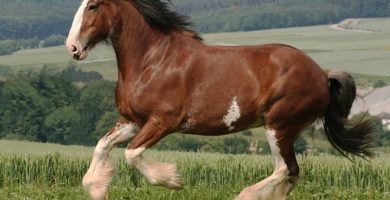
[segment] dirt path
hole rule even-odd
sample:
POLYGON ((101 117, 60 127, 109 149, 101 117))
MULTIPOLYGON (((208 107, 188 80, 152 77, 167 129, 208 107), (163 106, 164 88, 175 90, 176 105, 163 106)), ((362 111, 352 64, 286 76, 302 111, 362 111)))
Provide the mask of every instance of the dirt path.
POLYGON ((361 18, 349 18, 351 19, 346 19, 337 24, 333 24, 329 26, 329 28, 334 30, 349 31, 367 33, 371 33, 375 31, 369 30, 360 29, 356 27, 361 21, 365 21, 369 19, 361 18))
POLYGON ((78 63, 84 64, 93 63, 100 62, 109 61, 113 61, 117 59, 113 57, 113 58, 98 59, 93 60, 81 61, 78 63))

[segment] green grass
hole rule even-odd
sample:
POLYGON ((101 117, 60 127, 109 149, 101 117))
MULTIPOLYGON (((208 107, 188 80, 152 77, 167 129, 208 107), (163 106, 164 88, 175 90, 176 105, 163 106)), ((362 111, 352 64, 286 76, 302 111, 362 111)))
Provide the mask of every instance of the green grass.
MULTIPOLYGON (((118 149, 113 154, 117 161, 118 170, 109 193, 110 199, 129 199, 142 200, 149 199, 206 200, 233 199, 243 188, 257 182, 271 174, 273 170, 272 160, 270 156, 249 155, 226 155, 199 153, 165 152, 147 151, 146 156, 162 162, 172 162, 177 163, 178 169, 184 179, 185 187, 180 191, 171 191, 165 188, 150 186, 138 172, 127 165, 123 158, 123 149, 118 149)), ((86 195, 81 188, 81 179, 89 164, 91 157, 92 147, 66 146, 25 142, 0 141, 0 196, 4 199, 40 199, 87 199, 86 195)), ((370 162, 359 160, 353 163, 344 158, 326 155, 320 156, 300 156, 298 159, 301 166, 301 180, 299 185, 293 192, 289 198, 291 200, 335 199, 346 200, 354 199, 361 200, 381 200, 390 199, 390 157, 386 155, 380 155, 370 162)))
MULTIPOLYGON (((319 26, 277 29, 260 31, 225 33, 207 34, 203 35, 207 44, 253 44, 276 43, 283 43, 288 44, 303 50, 307 53, 324 68, 336 67, 350 72, 362 74, 390 76, 390 69, 389 65, 390 61, 390 25, 390 18, 381 18, 363 21, 355 26, 358 28, 364 28, 376 31, 372 33, 366 33, 347 31, 332 30, 325 26, 319 26)), ((63 66, 71 60, 64 46, 20 51, 8 56, 0 56, 0 65, 13 66, 15 70, 29 68, 39 69, 45 63, 63 66)), ((103 74, 104 78, 111 80, 116 80, 116 62, 111 60, 114 56, 111 47, 99 47, 90 53, 89 59, 78 64, 82 69, 98 71, 103 74), (94 62, 98 59, 103 61, 94 62)))

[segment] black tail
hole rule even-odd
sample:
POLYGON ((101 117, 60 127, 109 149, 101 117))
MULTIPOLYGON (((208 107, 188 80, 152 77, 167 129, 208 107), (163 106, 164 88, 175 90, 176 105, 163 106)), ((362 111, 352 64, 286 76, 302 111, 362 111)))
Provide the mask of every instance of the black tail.
POLYGON ((330 102, 323 118, 324 129, 328 139, 332 146, 338 150, 344 157, 350 158, 350 154, 365 158, 373 156, 373 153, 368 150, 371 146, 373 139, 373 129, 370 122, 366 120, 352 125, 348 118, 353 102, 356 96, 356 87, 353 78, 347 73, 337 70, 328 70, 328 76, 330 95, 330 102))

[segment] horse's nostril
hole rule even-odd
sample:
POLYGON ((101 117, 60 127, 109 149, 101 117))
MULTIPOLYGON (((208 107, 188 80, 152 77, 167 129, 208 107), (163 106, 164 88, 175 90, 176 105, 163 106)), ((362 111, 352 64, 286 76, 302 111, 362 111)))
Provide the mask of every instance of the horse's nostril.
POLYGON ((77 47, 73 45, 72 46, 72 52, 75 53, 77 52, 77 47))

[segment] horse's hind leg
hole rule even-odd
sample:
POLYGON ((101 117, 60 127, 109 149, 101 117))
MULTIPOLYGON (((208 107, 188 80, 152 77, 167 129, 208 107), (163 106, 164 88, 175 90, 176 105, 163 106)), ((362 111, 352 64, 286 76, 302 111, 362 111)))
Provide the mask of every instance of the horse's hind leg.
POLYGON ((138 129, 135 125, 125 120, 120 120, 104 137, 100 139, 94 151, 92 161, 88 170, 83 179, 83 185, 84 189, 88 192, 92 199, 97 200, 101 200, 105 199, 108 190, 108 186, 112 179, 115 169, 113 160, 109 157, 109 153, 115 146, 132 138, 137 133, 138 129))
POLYGON ((294 138, 283 138, 287 134, 282 131, 278 131, 271 129, 267 129, 266 132, 267 138, 270 145, 273 159, 275 165, 275 169, 272 175, 258 183, 247 188, 242 191, 239 195, 236 200, 283 200, 287 199, 287 196, 296 185, 298 180, 299 168, 295 156, 293 145, 294 138))
POLYGON ((128 146, 125 152, 125 155, 128 163, 134 166, 139 172, 145 176, 149 183, 153 185, 157 185, 167 187, 167 188, 177 190, 182 188, 181 176, 177 172, 176 165, 169 163, 161 163, 144 158, 142 154, 146 149, 152 146, 165 136, 167 128, 164 124, 156 120, 150 120, 141 130, 128 146))

